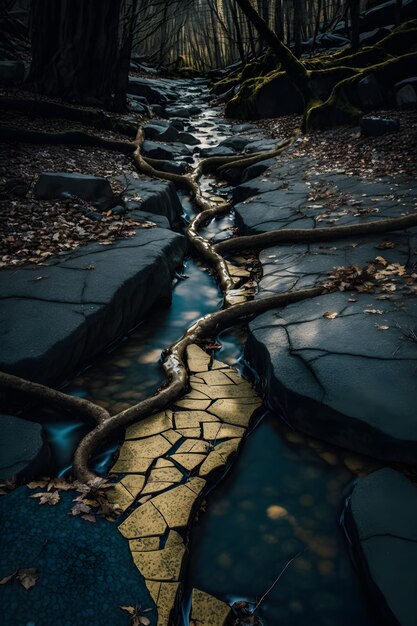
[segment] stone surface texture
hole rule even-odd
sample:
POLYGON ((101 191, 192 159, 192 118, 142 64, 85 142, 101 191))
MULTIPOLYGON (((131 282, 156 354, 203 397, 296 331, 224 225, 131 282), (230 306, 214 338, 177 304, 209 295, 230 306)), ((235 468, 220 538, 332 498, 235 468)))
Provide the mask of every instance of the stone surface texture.
MULTIPOLYGON (((128 540, 135 564, 145 578, 148 589, 157 607, 159 626, 168 626, 174 618, 178 594, 182 589, 182 571, 188 547, 188 536, 201 500, 206 490, 224 471, 241 443, 250 420, 261 405, 261 401, 251 385, 229 366, 214 359, 196 345, 190 345, 187 351, 187 363, 191 373, 191 390, 185 397, 201 396, 207 399, 204 410, 184 406, 184 399, 180 399, 169 409, 145 419, 128 428, 117 460, 111 471, 121 475, 121 479, 112 490, 108 497, 126 511, 125 518, 119 526, 119 531, 128 540)), ((201 591, 194 590, 192 616, 197 623, 221 626, 229 613, 229 606, 201 591)))
POLYGON ((323 243, 282 244, 264 249, 260 255, 263 274, 259 284, 258 299, 284 291, 307 288, 326 281, 344 267, 370 268, 378 278, 373 283, 365 280, 354 290, 349 283, 340 291, 267 312, 254 320, 250 326, 247 354, 261 378, 270 404, 289 424, 306 433, 361 453, 371 454, 379 459, 414 463, 417 452, 417 422, 415 408, 417 397, 417 344, 413 339, 417 302, 415 296, 416 230, 365 237, 354 237, 337 241, 331 238, 332 227, 398 216, 414 210, 417 192, 408 180, 367 180, 343 173, 320 173, 305 159, 299 157, 278 162, 261 178, 255 178, 237 187, 234 194, 242 199, 236 208, 240 229, 246 233, 259 233, 271 230, 329 228, 329 240, 323 243))
POLYGON ((415 584, 417 579, 417 487, 401 474, 391 469, 385 468, 358 480, 351 497, 350 514, 354 529, 353 538, 356 550, 360 553, 363 569, 372 589, 380 615, 381 623, 396 624, 403 626, 415 626, 417 622, 417 597, 415 584))

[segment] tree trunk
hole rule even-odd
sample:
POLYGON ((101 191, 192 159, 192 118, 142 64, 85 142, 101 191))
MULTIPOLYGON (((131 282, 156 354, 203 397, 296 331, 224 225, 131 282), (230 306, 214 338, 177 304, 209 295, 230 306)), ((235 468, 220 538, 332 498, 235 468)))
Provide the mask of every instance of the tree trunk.
POLYGON ((112 106, 116 88, 119 53, 119 25, 121 0, 33 0, 31 14, 32 62, 28 81, 36 91, 54 97, 60 97, 68 101, 81 103, 87 105, 112 106))
POLYGON ((290 80, 300 92, 304 98, 306 104, 311 100, 313 95, 310 84, 307 71, 302 63, 298 60, 287 46, 279 39, 253 7, 250 0, 236 0, 238 4, 247 17, 262 36, 265 41, 270 47, 277 57, 284 71, 286 71, 290 80))

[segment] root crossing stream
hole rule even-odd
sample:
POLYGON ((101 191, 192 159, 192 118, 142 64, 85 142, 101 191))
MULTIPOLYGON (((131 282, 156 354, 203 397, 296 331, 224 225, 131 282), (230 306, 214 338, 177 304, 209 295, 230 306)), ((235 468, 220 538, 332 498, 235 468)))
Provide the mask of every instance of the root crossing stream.
MULTIPOLYGON (((229 602, 244 600, 253 604, 267 590, 292 555, 302 552, 261 605, 259 613, 265 625, 275 626, 279 624, 327 626, 369 625, 369 621, 338 524, 338 519, 353 476, 342 463, 338 452, 286 430, 276 415, 266 414, 246 442, 241 454, 224 482, 208 496, 206 513, 201 515, 192 535, 187 588, 199 587, 229 602)), ((70 383, 65 391, 73 395, 92 398, 114 414, 152 395, 164 379, 159 361, 162 350, 179 338, 194 321, 222 307, 223 297, 214 277, 197 259, 188 258, 182 271, 189 278, 176 280, 171 307, 154 313, 123 341, 70 383)), ((62 474, 69 472, 72 453, 85 430, 84 425, 55 419, 44 427, 53 450, 56 472, 62 474)), ((205 103, 202 111, 186 129, 199 139, 203 148, 215 145, 232 135, 232 125, 221 119, 221 110, 205 103)), ((221 333, 218 339, 222 346, 217 353, 217 358, 251 375, 243 360, 244 332, 238 329, 221 333)), ((202 235, 219 241, 234 228, 233 215, 227 214, 207 224, 202 235)), ((182 81, 172 86, 179 94, 177 105, 189 104, 197 95, 206 96, 207 86, 182 81)), ((202 177, 201 189, 206 197, 221 195, 228 199, 231 190, 225 183, 219 186, 214 178, 202 177)), ((96 460, 95 469, 105 473, 116 450, 112 446, 96 460)), ((193 217, 193 204, 187 192, 179 191, 186 221, 193 217)), ((257 128, 247 131, 260 139, 265 138, 257 128)), ((187 596, 186 592, 183 613, 187 615, 187 596)), ((188 626, 188 618, 184 617, 183 625, 188 626)))

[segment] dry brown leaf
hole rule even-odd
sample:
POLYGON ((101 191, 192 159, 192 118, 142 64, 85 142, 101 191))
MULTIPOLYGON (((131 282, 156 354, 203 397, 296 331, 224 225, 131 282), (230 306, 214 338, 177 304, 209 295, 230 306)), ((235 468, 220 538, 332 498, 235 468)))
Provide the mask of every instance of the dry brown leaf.
POLYGON ((381 315, 385 312, 383 310, 377 309, 365 309, 363 312, 363 313, 368 314, 376 314, 381 315))
POLYGON ((2 585, 7 584, 13 580, 16 575, 17 575, 18 571, 16 570, 11 574, 5 577, 0 580, 0 585, 2 585))
POLYGON ((381 331, 385 331, 389 329, 389 326, 383 325, 379 326, 377 326, 377 329, 381 331))
POLYGON ((47 504, 51 506, 56 505, 60 500, 60 496, 58 492, 56 491, 52 491, 54 492, 44 492, 33 494, 29 497, 34 498, 39 498, 39 504, 42 505, 47 504))
POLYGON ((36 568, 29 568, 25 569, 19 569, 17 573, 16 577, 20 582, 23 587, 27 590, 35 586, 37 582, 38 578, 38 574, 36 568))
POLYGON ((338 315, 338 313, 336 312, 325 312, 322 316, 323 318, 330 319, 335 319, 338 315))

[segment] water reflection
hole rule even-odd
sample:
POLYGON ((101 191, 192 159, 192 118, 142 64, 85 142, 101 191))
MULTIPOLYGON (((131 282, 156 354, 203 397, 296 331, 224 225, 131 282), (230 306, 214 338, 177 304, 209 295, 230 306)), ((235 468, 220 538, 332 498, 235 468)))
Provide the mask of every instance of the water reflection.
POLYGON ((259 612, 266 625, 289 624, 293 626, 305 626, 306 622, 319 626, 352 626, 367 626, 369 622, 353 578, 350 563, 341 537, 336 530, 344 492, 353 475, 341 464, 330 466, 305 447, 289 447, 282 439, 277 429, 276 418, 268 415, 246 442, 243 453, 224 482, 217 488, 212 498, 208 500, 208 509, 193 532, 189 583, 230 601, 245 598, 254 602, 269 588, 289 559, 300 553, 262 604, 259 612))

